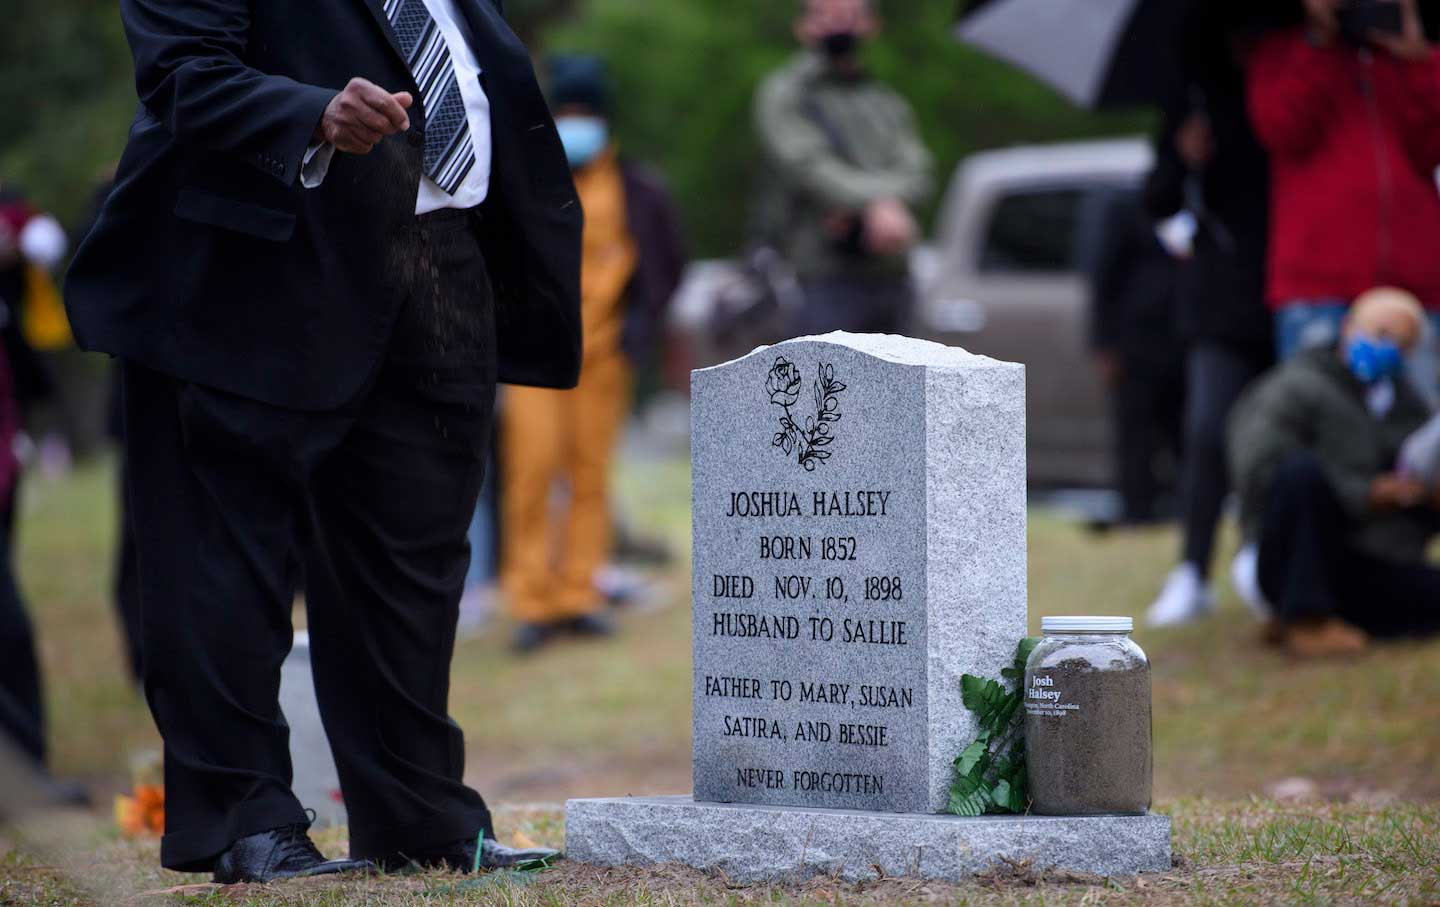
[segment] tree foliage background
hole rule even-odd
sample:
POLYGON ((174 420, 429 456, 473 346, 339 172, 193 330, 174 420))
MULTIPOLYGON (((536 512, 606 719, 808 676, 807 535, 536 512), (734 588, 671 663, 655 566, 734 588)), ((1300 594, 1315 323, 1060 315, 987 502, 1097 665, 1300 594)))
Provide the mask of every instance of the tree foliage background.
MULTIPOLYGON (((616 131, 626 154, 655 163, 668 178, 682 203, 697 254, 722 255, 741 243, 757 159, 750 117, 751 96, 762 77, 794 52, 791 24, 797 5, 793 0, 506 0, 507 15, 540 57, 553 50, 592 52, 607 58, 615 84, 616 131)), ((118 159, 135 106, 131 69, 116 0, 10 0, 0 38, 0 104, 11 125, 0 131, 0 179, 13 180, 71 224, 83 223, 95 181, 118 159)), ((1078 110, 1024 75, 955 42, 950 33, 958 4, 953 0, 881 0, 886 32, 866 53, 873 70, 910 100, 945 181, 962 155, 986 147, 1144 130, 1144 115, 1094 115, 1078 110)))

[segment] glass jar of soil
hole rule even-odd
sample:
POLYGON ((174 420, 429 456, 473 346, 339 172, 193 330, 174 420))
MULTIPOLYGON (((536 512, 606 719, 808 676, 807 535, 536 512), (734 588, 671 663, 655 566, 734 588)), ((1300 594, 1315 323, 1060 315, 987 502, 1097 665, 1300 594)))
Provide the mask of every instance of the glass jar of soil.
POLYGON ((1046 815, 1144 814, 1150 808, 1152 787, 1151 671, 1145 653, 1129 637, 1134 622, 1128 617, 1043 617, 1044 638, 1028 658, 1024 679, 1025 739, 1029 790, 1034 814, 1046 815))

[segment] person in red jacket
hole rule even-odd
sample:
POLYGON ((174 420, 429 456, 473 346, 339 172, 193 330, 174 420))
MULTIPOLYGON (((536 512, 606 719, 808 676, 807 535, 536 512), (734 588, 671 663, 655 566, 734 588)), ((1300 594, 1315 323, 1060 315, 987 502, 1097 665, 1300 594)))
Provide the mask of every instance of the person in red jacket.
MULTIPOLYGON (((1306 27, 1274 33, 1262 42, 1251 59, 1247 82, 1251 116, 1257 134, 1270 153, 1272 170, 1272 217, 1267 296, 1276 314, 1277 343, 1282 359, 1302 349, 1335 342, 1349 302, 1371 286, 1404 286, 1421 299, 1440 332, 1440 198, 1435 173, 1440 163, 1440 55, 1427 40, 1415 0, 1398 0, 1404 24, 1397 35, 1372 30, 1359 35, 1344 26, 1346 0, 1305 0, 1306 27)), ((1411 374, 1424 395, 1434 403, 1440 393, 1432 350, 1432 359, 1412 362, 1411 374)))

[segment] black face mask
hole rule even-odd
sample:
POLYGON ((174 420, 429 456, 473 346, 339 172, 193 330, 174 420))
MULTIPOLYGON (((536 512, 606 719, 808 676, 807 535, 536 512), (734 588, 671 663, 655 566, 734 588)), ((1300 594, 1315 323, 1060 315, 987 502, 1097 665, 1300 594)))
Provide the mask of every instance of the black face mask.
POLYGON ((829 33, 821 39, 821 45, 826 55, 832 58, 842 58, 852 56, 859 47, 860 39, 856 33, 847 31, 829 33))

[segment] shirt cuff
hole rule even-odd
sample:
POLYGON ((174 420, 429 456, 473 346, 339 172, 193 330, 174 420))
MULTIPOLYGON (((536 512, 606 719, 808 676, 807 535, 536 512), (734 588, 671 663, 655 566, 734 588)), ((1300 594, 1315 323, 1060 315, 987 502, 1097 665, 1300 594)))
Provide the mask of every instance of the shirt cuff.
POLYGON ((318 188, 324 180, 327 174, 336 149, 333 144, 327 142, 309 146, 302 160, 300 179, 301 185, 307 189, 318 188))

